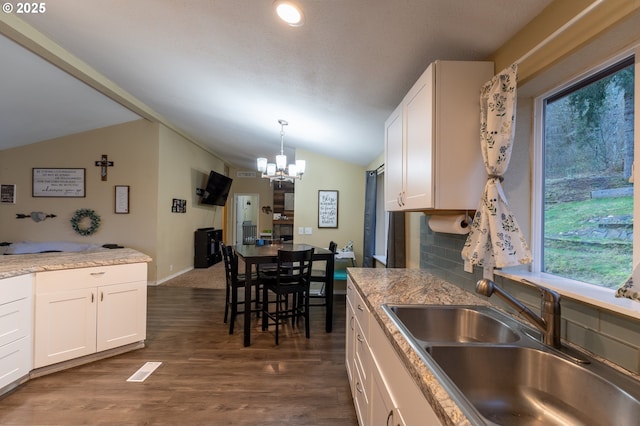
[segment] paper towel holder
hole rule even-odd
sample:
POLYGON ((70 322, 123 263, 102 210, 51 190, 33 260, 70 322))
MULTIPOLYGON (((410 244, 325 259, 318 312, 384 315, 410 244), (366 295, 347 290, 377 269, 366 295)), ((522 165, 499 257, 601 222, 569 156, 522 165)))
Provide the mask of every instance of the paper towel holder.
POLYGON ((462 225, 463 227, 467 227, 470 226, 472 221, 470 220, 470 216, 468 211, 465 211, 465 217, 464 221, 462 225))

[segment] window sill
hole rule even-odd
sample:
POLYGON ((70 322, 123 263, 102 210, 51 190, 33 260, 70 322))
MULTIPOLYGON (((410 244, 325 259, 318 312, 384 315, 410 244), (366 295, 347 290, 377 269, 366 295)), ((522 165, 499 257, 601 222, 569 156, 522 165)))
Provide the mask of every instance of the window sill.
POLYGON ((517 282, 521 282, 525 279, 538 285, 546 287, 556 291, 561 295, 595 307, 608 310, 618 314, 625 315, 636 319, 640 319, 640 302, 631 299, 615 297, 615 290, 610 289, 588 284, 543 273, 537 273, 513 268, 508 270, 494 270, 495 275, 501 276, 517 282))

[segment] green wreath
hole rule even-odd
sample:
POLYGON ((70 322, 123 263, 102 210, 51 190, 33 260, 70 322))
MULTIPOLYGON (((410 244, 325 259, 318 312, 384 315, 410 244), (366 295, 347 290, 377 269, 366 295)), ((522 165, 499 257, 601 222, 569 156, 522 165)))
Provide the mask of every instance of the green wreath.
POLYGON ((91 235, 96 232, 99 227, 100 223, 100 216, 97 215, 94 210, 90 209, 78 209, 73 216, 70 221, 72 227, 75 232, 83 236, 87 236, 91 235), (90 225, 87 227, 80 227, 85 218, 90 218, 90 225))

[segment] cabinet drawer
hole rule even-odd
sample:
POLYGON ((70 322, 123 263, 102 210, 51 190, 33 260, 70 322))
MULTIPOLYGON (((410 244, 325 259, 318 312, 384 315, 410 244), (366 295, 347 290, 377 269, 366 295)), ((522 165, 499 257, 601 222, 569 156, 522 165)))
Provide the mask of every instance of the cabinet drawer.
POLYGON ((349 381, 352 385, 353 381, 353 371, 355 367, 353 366, 355 354, 355 315, 351 306, 351 304, 348 300, 346 303, 346 334, 345 339, 346 343, 345 354, 345 364, 347 371, 349 381))
POLYGON ((373 364, 369 345, 357 321, 356 320, 355 343, 355 348, 354 350, 355 354, 354 359, 355 369, 359 371, 359 376, 364 388, 368 391, 370 384, 371 376, 370 378, 371 367, 373 364))
POLYGON ((137 263, 133 264, 113 265, 61 270, 59 271, 49 271, 36 274, 35 285, 36 283, 36 294, 46 293, 56 291, 96 287, 100 286, 146 280, 147 267, 146 263, 137 263))
POLYGON ((31 369, 32 365, 31 340, 26 337, 22 339, 0 347, 0 388, 1 388, 27 375, 31 369))
POLYGON ((26 274, 23 275, 7 278, 0 280, 0 305, 22 299, 30 297, 32 293, 32 286, 33 274, 26 274))
POLYGON ((29 335, 32 321, 31 306, 31 298, 24 298, 13 302, 0 305, 0 346, 2 346, 15 341, 29 335))
POLYGON ((355 295, 356 291, 353 283, 350 277, 347 277, 346 290, 346 300, 353 306, 355 302, 355 295))
POLYGON ((357 413, 357 417, 361 426, 369 425, 369 413, 370 409, 369 402, 369 389, 362 378, 362 372, 356 362, 356 367, 354 372, 353 385, 353 393, 354 405, 357 413))
POLYGON ((356 318, 362 330, 363 335, 368 339, 369 329, 369 310, 367 306, 362 298, 358 292, 354 290, 354 299, 352 305, 356 318))

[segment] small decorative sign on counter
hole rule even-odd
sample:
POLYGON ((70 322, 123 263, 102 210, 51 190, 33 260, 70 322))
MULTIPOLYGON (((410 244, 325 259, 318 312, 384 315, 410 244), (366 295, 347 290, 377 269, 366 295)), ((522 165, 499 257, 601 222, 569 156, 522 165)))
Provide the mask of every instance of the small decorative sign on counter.
POLYGON ((85 168, 33 168, 33 188, 32 197, 85 197, 85 168))
POLYGON ((318 228, 338 228, 338 190, 318 190, 318 228))

